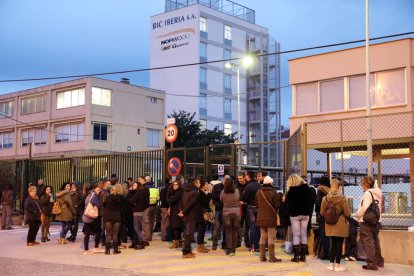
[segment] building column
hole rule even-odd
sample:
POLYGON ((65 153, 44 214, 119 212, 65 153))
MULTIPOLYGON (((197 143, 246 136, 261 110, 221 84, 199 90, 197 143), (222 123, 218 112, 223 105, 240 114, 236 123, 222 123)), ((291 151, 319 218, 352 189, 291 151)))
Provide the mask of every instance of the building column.
MULTIPOLYGON (((414 206, 414 143, 410 143, 409 145, 409 149, 410 167, 410 171, 411 195, 411 206, 414 206)), ((414 208, 410 208, 412 209, 412 215, 414 215, 414 208)))
POLYGON ((329 151, 327 154, 327 176, 330 180, 332 176, 331 156, 331 154, 329 151))

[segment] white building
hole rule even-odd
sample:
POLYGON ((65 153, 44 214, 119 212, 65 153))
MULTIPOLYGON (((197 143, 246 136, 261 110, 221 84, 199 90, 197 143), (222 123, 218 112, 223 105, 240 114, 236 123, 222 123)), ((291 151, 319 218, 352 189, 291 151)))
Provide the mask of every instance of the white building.
MULTIPOLYGON (((280 139, 280 127, 279 56, 258 57, 254 67, 246 70, 240 66, 240 107, 237 98, 237 76, 236 69, 227 69, 224 62, 208 63, 212 61, 242 57, 247 53, 262 54, 279 51, 279 44, 270 38, 268 29, 255 24, 255 11, 227 0, 202 1, 198 0, 166 0, 166 12, 151 17, 151 68, 174 66, 182 64, 194 64, 193 66, 177 67, 150 71, 150 87, 166 91, 166 114, 181 110, 194 113, 204 127, 211 129, 217 126, 227 133, 238 132, 238 106, 240 109, 241 143, 265 142, 280 139), (184 97, 176 95, 188 95, 184 97)), ((261 155, 261 164, 277 164, 278 148, 262 147, 262 154, 256 154, 259 148, 249 147, 247 158, 259 159, 261 155)), ((240 63, 237 59, 232 63, 240 63)))

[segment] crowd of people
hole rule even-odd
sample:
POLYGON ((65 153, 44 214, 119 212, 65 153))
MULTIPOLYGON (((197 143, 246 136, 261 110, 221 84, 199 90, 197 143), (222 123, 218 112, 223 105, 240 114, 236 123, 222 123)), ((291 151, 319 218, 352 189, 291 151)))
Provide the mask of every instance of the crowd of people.
MULTIPOLYGON (((355 260, 357 256, 356 245, 358 226, 360 230, 360 241, 365 252, 367 264, 362 267, 373 271, 384 266, 378 235, 381 225, 381 219, 373 223, 365 221, 365 214, 373 202, 381 207, 382 194, 372 177, 364 177, 361 182, 361 187, 364 193, 360 206, 356 214, 357 221, 352 218, 347 198, 343 194, 343 181, 321 177, 317 189, 309 185, 301 176, 294 174, 287 179, 286 191, 277 193, 273 185, 273 179, 264 172, 255 173, 248 171, 239 173, 237 177, 225 176, 221 179, 216 175, 209 179, 201 177, 184 180, 181 176, 174 178, 167 177, 164 184, 159 190, 149 176, 143 176, 120 183, 116 175, 112 175, 111 179, 93 184, 64 183, 54 198, 52 187, 45 185, 41 179, 34 185, 29 185, 27 197, 24 202, 25 220, 29 227, 27 238, 27 247, 41 244, 35 240, 41 225, 41 243, 50 241, 49 230, 53 216, 60 222, 61 228, 58 243, 76 242, 79 222, 83 222, 83 231, 84 254, 93 254, 99 252, 118 254, 127 247, 137 250, 144 250, 150 243, 158 220, 161 240, 168 243, 165 248, 174 249, 181 249, 183 258, 196 258, 191 243, 197 243, 196 250, 199 254, 217 250, 221 239, 221 247, 227 256, 236 256, 236 250, 244 244, 251 252, 257 252, 261 262, 282 262, 275 255, 275 239, 282 234, 282 239, 291 240, 293 255, 292 262, 306 262, 306 257, 309 253, 308 241, 310 234, 312 214, 316 211, 317 225, 315 230, 313 253, 321 259, 329 259, 328 270, 335 271, 346 270, 340 264, 344 254, 346 260, 355 260), (211 248, 206 248, 205 235, 209 227, 212 244, 211 248), (94 236, 94 249, 89 248, 90 237, 94 236), (345 255, 342 249, 345 239, 345 255), (132 241, 128 247, 128 240, 132 241)), ((3 208, 2 230, 11 227, 9 220, 9 210, 3 208)), ((7 189, 2 196, 3 206, 8 206, 11 196, 7 189)))

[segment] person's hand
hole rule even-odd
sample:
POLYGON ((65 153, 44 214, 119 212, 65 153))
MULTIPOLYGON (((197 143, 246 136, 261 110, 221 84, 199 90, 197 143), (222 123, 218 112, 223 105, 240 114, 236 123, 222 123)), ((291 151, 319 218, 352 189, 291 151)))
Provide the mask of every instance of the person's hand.
POLYGON ((184 215, 182 211, 177 215, 180 217, 184 217, 184 215))
POLYGON ((244 202, 243 201, 239 201, 240 205, 244 205, 244 202))

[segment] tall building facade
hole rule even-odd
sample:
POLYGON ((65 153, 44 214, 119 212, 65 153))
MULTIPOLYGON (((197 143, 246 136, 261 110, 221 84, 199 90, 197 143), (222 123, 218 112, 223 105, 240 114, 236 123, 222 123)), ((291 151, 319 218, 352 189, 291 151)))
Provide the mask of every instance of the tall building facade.
MULTIPOLYGON (((200 1, 166 0, 165 12, 151 17, 151 68, 172 66, 166 69, 152 70, 150 74, 150 87, 166 91, 166 115, 180 110, 195 113, 203 128, 211 129, 217 126, 226 133, 238 132, 239 114, 240 110, 240 125, 241 143, 265 142, 280 139, 280 67, 279 56, 264 54, 279 51, 279 44, 269 36, 268 29, 255 24, 255 11, 230 1, 222 0, 200 1), (233 68, 227 69, 223 60, 241 58, 247 54, 256 55, 254 66, 248 69, 243 67, 240 60, 229 61, 240 67, 240 101, 238 101, 238 85, 237 70, 233 68), (183 64, 193 64, 195 65, 179 67, 183 64)), ((278 165, 279 147, 261 146, 261 150, 252 146, 246 151, 245 160, 252 158, 264 165, 278 165)))

